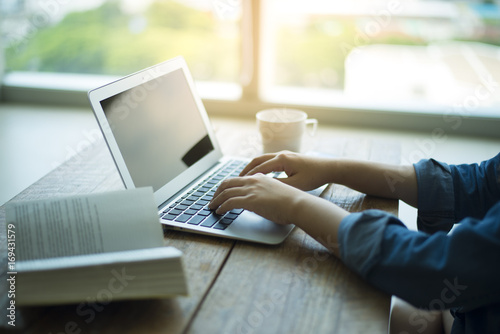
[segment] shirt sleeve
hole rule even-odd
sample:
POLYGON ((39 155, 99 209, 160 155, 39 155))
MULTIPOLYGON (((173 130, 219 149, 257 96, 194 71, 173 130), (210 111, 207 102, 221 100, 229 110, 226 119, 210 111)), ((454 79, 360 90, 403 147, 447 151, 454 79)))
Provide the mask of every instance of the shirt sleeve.
POLYGON ((456 222, 454 218, 454 194, 453 181, 450 168, 447 164, 439 162, 433 159, 428 160, 422 160, 413 166, 417 175, 418 198, 418 210, 417 225, 419 230, 429 233, 437 231, 443 231, 448 232, 456 222))
POLYGON ((451 172, 454 185, 454 198, 455 220, 459 221, 467 217, 482 218, 500 198, 500 153, 497 156, 480 164, 462 165, 450 165, 451 172))
POLYGON ((417 223, 419 230, 430 233, 437 231, 443 231, 448 232, 454 224, 467 217, 482 218, 488 211, 500 198, 500 153, 497 156, 480 164, 463 165, 449 165, 432 159, 428 160, 422 160, 414 165, 417 177, 418 191, 418 214, 417 223))
POLYGON ((345 264, 369 282, 387 293, 395 295, 420 308, 429 309, 438 309, 459 308, 462 312, 500 301, 500 287, 498 280, 500 273, 500 202, 491 208, 483 219, 467 218, 449 234, 440 231, 431 235, 420 231, 410 231, 396 218, 382 211, 372 210, 350 215, 343 219, 339 229, 339 237, 341 257, 345 264))

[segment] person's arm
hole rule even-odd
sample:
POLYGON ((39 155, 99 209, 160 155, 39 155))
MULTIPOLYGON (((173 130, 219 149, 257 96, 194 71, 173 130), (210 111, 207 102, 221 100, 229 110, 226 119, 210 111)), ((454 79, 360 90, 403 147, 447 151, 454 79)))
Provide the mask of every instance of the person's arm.
POLYGON ((349 213, 332 203, 310 195, 299 190, 311 190, 328 183, 338 183, 372 195, 391 198, 401 198, 416 206, 416 178, 413 166, 401 166, 350 160, 313 157, 288 152, 262 155, 252 160, 239 175, 247 177, 230 179, 222 182, 208 207, 221 214, 236 208, 243 208, 256 213, 279 224, 293 224, 299 227, 338 256, 340 256, 337 233, 341 222, 349 213), (271 172, 285 172, 288 177, 279 179, 281 183, 271 178, 259 174, 266 174, 271 172))
POLYGON ((500 215, 500 203, 493 207, 482 220, 467 218, 449 235, 443 232, 431 234, 408 230, 396 217, 380 210, 371 210, 350 214, 332 203, 299 190, 262 174, 252 176, 235 178, 223 181, 209 206, 220 214, 235 208, 244 208, 281 224, 296 224, 329 249, 349 267, 369 282, 387 293, 396 295, 418 307, 429 309, 459 307, 469 310, 495 302, 500 295, 499 286, 497 282, 500 272, 498 264, 500 260, 500 229, 498 223, 500 215))
POLYGON ((346 160, 338 159, 333 162, 333 176, 332 183, 336 183, 341 184, 358 191, 369 195, 402 200, 416 208, 418 204, 418 194, 416 174, 412 165, 396 165, 357 160, 346 160))
POLYGON ((382 212, 373 211, 356 214, 347 217, 342 223, 338 234, 342 261, 349 267, 373 285, 390 294, 396 295, 417 307, 427 309, 445 309, 460 307, 462 312, 499 302, 500 294, 500 286, 498 285, 500 253, 500 230, 498 222, 500 217, 500 202, 496 203, 483 219, 466 218, 449 234, 438 232, 431 234, 409 230, 396 219, 382 212), (365 228, 372 228, 382 234, 366 233, 365 228), (374 229, 373 224, 379 225, 379 229, 374 229))
MULTIPOLYGON (((209 206, 220 214, 235 208, 245 208, 281 224, 293 223, 300 227, 332 251, 349 267, 368 281, 388 293, 397 295, 417 306, 427 308, 439 308, 462 307, 467 310, 497 302, 500 292, 497 282, 500 273, 497 265, 500 260, 500 232, 498 221, 500 214, 500 202, 493 206, 482 220, 467 218, 449 235, 443 232, 431 234, 408 230, 396 217, 382 211, 374 210, 350 214, 327 201, 310 195, 286 184, 297 185, 302 188, 313 187, 325 182, 335 182, 326 175, 325 170, 333 167, 334 162, 330 160, 314 161, 320 164, 313 169, 313 176, 306 172, 310 165, 299 159, 287 165, 282 161, 266 162, 279 157, 274 154, 263 161, 261 157, 242 174, 252 174, 257 172, 285 171, 289 177, 279 181, 263 175, 248 176, 223 181, 209 206)), ((448 188, 437 181, 441 180, 448 185, 447 169, 441 166, 416 164, 415 168, 419 176, 419 185, 432 184, 444 191, 448 188)), ((439 213, 441 202, 436 202, 435 212, 439 213)), ((362 171, 364 167, 358 164, 353 170, 362 171)), ((426 194, 430 198, 441 195, 438 193, 426 194)), ((496 167, 487 169, 497 173, 500 167, 496 167)), ((281 155, 281 159, 292 155, 281 155)), ((436 190, 431 187, 425 191, 436 190)), ((367 167, 372 172, 374 167, 367 167)))
POLYGON ((493 158, 478 165, 449 165, 433 160, 423 160, 414 165, 417 176, 419 201, 419 229, 423 228, 427 233, 409 231, 397 218, 380 211, 368 211, 349 215, 343 220, 338 232, 341 259, 350 267, 371 283, 389 293, 394 294, 419 307, 428 308, 441 308, 461 307, 465 310, 483 306, 498 300, 500 292, 495 281, 500 274, 497 264, 500 259, 500 231, 498 222, 500 218, 500 154, 493 158), (446 233, 454 223, 459 223, 450 234, 446 233))
POLYGON ((367 161, 331 158, 314 157, 288 152, 273 154, 267 154, 256 158, 242 171, 241 176, 252 175, 259 173, 266 174, 272 172, 285 172, 288 177, 279 179, 283 182, 303 190, 311 190, 327 183, 335 183, 344 185, 366 194, 387 198, 400 199, 413 206, 417 206, 417 181, 414 166, 405 166, 386 164, 367 161))
POLYGON ((418 182, 418 229, 430 233, 437 231, 443 231, 447 232, 457 223, 467 217, 482 218, 488 211, 500 198, 500 154, 495 157, 479 164, 463 165, 451 165, 431 159, 420 161, 414 165, 418 182))

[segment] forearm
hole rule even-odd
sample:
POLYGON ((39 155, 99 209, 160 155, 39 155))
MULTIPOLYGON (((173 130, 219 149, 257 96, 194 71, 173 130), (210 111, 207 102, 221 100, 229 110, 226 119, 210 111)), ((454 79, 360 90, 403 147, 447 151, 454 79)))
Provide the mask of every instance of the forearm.
MULTIPOLYGON (((417 180, 415 171, 413 166, 403 166, 355 160, 339 159, 332 159, 328 161, 324 160, 317 165, 316 172, 316 177, 324 178, 327 183, 333 183, 342 184, 356 190, 370 195, 388 198, 400 199, 413 206, 417 206, 417 180)), ((333 252, 336 256, 340 256, 338 237, 338 230, 341 222, 349 213, 328 201, 311 196, 300 196, 294 206, 292 222, 333 252)))
POLYGON ((340 159, 335 159, 330 161, 331 178, 328 182, 341 184, 366 194, 388 198, 400 199, 413 206, 417 207, 417 195, 418 195, 416 174, 413 166, 404 166, 354 160, 340 159))
POLYGON ((349 213, 329 201, 307 194, 305 194, 295 199, 295 203, 293 203, 290 222, 296 225, 335 254, 336 256, 340 257, 338 238, 338 229, 343 218, 349 214, 349 213))
POLYGON ((269 154, 257 157, 245 167, 240 176, 247 176, 261 173, 266 174, 272 172, 285 172, 287 177, 279 179, 284 183, 302 190, 311 190, 327 183, 338 183, 367 194, 389 198, 401 199, 414 206, 417 204, 417 181, 414 166, 403 166, 384 164, 372 162, 343 159, 311 157, 290 152, 284 152, 275 154, 269 154))

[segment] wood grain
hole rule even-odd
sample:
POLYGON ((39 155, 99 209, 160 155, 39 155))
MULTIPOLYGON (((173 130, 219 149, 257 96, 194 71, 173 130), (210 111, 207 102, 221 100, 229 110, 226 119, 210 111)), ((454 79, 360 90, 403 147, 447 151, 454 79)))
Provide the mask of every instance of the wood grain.
MULTIPOLYGON (((77 305, 17 309, 16 329, 26 333, 63 333, 80 329, 82 333, 304 333, 386 333, 389 310, 390 297, 369 286, 348 269, 322 246, 297 227, 286 241, 276 247, 179 232, 169 231, 165 234, 165 242, 184 252, 184 264, 188 278, 189 296, 171 299, 115 302, 83 309, 77 305)), ((13 200, 41 199, 49 197, 114 190, 124 188, 106 146, 100 142, 62 165, 18 195, 13 200)), ((399 144, 335 137, 323 127, 316 137, 305 142, 308 149, 330 155, 394 163, 399 163, 399 144)), ((215 130, 224 154, 251 157, 261 153, 260 140, 253 122, 222 119, 215 122, 215 130)), ((397 214, 397 202, 368 196, 339 185, 329 185, 321 196, 352 212, 375 208, 397 214)), ((6 268, 5 208, 0 207, 1 267, 6 268)), ((6 272, 2 270, 0 292, 2 306, 6 301, 6 272)), ((5 328, 5 306, 0 313, 5 328)))

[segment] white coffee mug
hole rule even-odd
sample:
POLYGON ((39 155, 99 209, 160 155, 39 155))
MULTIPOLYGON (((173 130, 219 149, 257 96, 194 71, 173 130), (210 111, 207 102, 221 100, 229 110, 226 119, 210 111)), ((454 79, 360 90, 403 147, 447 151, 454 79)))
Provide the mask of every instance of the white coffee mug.
POLYGON ((283 150, 287 150, 297 152, 301 152, 302 139, 308 125, 312 126, 308 134, 312 136, 315 134, 318 122, 316 119, 308 119, 306 113, 300 110, 282 108, 284 109, 268 109, 260 111, 256 114, 258 128, 261 135, 264 153, 278 152, 283 150))

